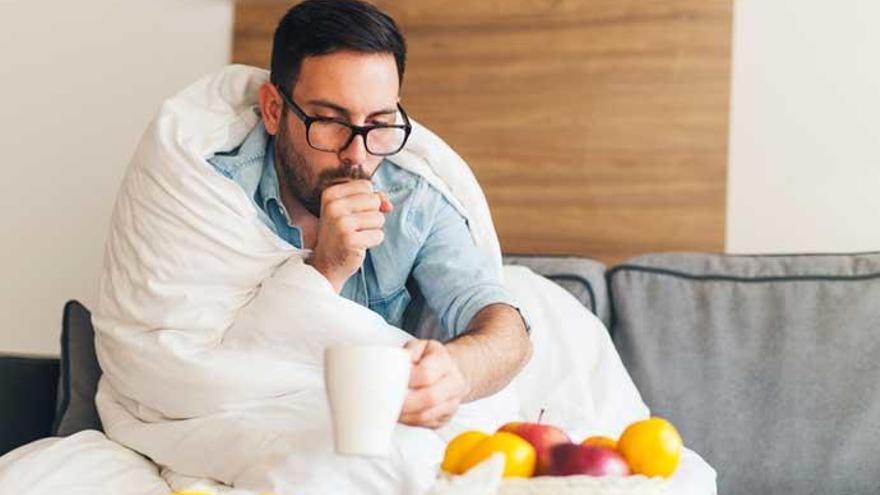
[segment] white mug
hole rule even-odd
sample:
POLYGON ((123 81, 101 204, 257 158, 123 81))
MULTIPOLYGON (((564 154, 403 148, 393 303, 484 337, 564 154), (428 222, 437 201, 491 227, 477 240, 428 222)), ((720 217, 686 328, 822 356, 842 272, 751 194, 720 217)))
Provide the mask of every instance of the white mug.
POLYGON ((409 352, 401 347, 377 345, 337 345, 325 349, 324 360, 325 381, 331 411, 334 434, 334 442, 337 453, 353 455, 386 456, 390 452, 392 437, 408 388, 411 364, 409 352))

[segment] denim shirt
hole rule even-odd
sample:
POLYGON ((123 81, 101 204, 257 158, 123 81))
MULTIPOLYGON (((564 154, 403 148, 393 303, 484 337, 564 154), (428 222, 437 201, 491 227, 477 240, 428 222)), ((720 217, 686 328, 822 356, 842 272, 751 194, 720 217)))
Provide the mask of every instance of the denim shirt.
MULTIPOLYGON (((372 310, 380 315, 390 324, 414 333, 414 328, 404 328, 404 314, 416 290, 437 317, 444 333, 440 340, 448 340, 464 332, 471 320, 480 309, 492 303, 504 303, 514 306, 511 295, 500 285, 500 275, 488 257, 476 247, 464 218, 446 199, 422 177, 403 169, 385 159, 372 177, 374 188, 385 192, 395 208, 386 215, 384 242, 368 250, 362 267, 344 283, 340 295, 372 310)), ((253 201, 263 223, 288 243, 302 249, 302 230, 291 224, 281 199, 271 137, 260 122, 239 147, 229 152, 217 154, 207 160, 218 172, 239 184, 253 201)))

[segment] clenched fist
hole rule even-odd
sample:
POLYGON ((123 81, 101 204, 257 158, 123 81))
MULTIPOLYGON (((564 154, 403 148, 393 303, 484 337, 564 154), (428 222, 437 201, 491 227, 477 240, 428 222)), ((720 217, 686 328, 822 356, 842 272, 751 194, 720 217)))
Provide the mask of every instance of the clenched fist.
POLYGON ((321 211, 316 242, 310 264, 327 278, 338 294, 348 278, 358 270, 364 261, 367 249, 379 245, 384 239, 383 228, 386 214, 394 208, 383 192, 374 192, 370 180, 352 180, 327 187, 323 192, 321 199, 321 211))

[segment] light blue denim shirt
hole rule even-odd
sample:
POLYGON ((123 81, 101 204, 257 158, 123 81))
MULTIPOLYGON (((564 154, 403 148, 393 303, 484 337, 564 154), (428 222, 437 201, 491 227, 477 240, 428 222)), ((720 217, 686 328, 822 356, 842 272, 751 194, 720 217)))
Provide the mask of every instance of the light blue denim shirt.
MULTIPOLYGON (((404 327, 404 314, 415 291, 420 292, 420 297, 437 315, 446 340, 463 333, 471 320, 480 309, 492 303, 504 303, 514 306, 511 295, 500 285, 500 276, 490 259, 476 247, 464 218, 441 194, 421 177, 384 160, 372 178, 374 188, 386 193, 395 208, 386 215, 384 242, 368 250, 363 266, 342 286, 341 295, 378 313, 390 324, 413 333, 414 329, 404 327)), ((293 246, 302 248, 302 234, 300 229, 290 223, 280 198, 279 183, 275 168, 272 141, 261 122, 237 149, 215 155, 207 160, 218 172, 239 184, 254 201, 261 219, 270 229, 293 246)))

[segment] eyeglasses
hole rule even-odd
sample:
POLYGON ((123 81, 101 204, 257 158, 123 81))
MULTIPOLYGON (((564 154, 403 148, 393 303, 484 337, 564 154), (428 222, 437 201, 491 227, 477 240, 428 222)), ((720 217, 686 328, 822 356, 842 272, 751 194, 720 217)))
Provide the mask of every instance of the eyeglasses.
POLYGON ((328 117, 313 117, 306 114, 286 93, 282 88, 276 85, 277 89, 285 103, 292 109, 294 113, 305 125, 307 142, 314 149, 326 152, 338 152, 348 147, 356 136, 361 135, 364 140, 366 151, 372 155, 379 156, 388 156, 399 152, 404 146, 412 130, 411 124, 402 106, 398 102, 397 109, 404 124, 379 124, 364 126, 357 126, 344 121, 328 117))

